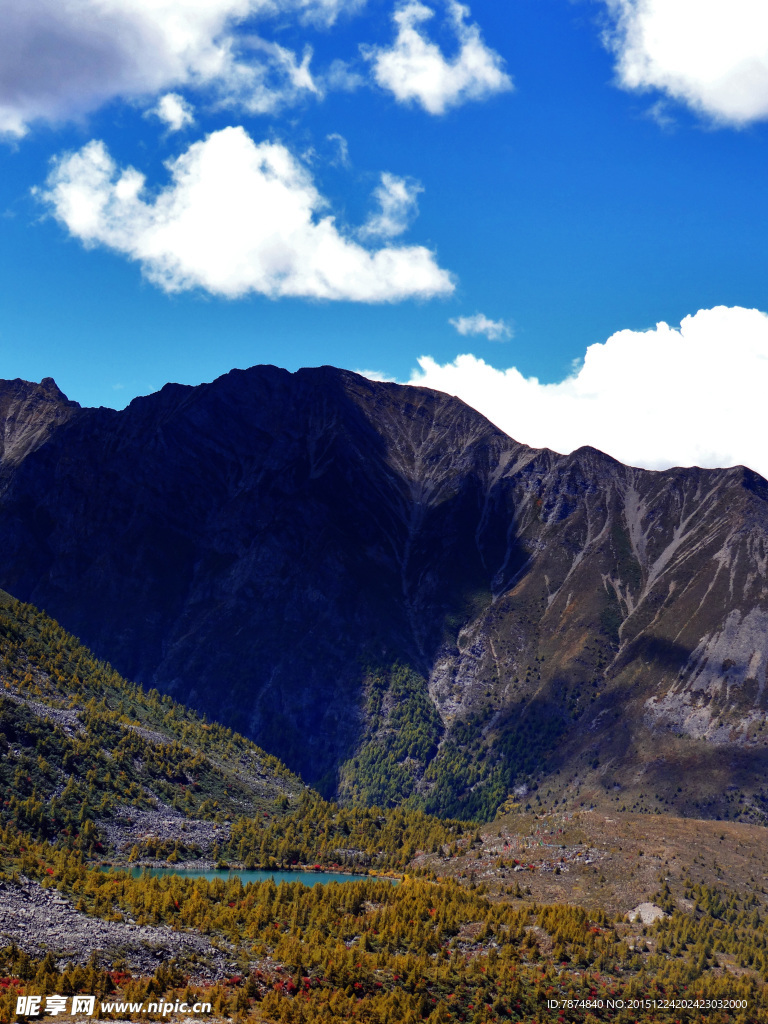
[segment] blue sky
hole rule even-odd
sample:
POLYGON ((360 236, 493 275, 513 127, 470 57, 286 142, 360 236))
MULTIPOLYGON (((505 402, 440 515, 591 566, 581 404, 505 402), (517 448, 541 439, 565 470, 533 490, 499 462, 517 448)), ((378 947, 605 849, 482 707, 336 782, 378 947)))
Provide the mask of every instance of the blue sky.
POLYGON ((761 0, 698 4, 691 0, 481 0, 462 6, 450 0, 92 0, 8 0, 0 58, 0 260, 0 377, 53 378, 81 404, 119 406, 172 380, 195 384, 237 367, 270 362, 290 369, 327 363, 450 390, 471 402, 519 439, 563 451, 590 442, 636 465, 746 463, 767 474, 761 417, 749 418, 747 406, 762 407, 768 379, 768 217, 768 14, 761 0))

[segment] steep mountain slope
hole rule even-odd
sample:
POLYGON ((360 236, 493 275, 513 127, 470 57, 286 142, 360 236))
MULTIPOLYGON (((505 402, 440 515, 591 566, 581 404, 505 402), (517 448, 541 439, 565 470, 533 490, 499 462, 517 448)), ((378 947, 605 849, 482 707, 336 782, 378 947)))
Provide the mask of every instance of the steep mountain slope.
POLYGON ((111 667, 99 662, 75 639, 45 615, 0 591, 0 787, 3 793, 0 822, 30 836, 93 854, 111 847, 126 854, 136 837, 143 834, 166 844, 167 852, 208 851, 214 842, 225 843, 230 830, 221 823, 240 816, 283 817, 291 802, 303 795, 306 787, 285 766, 244 738, 215 723, 207 723, 157 690, 147 693, 121 678, 111 667))
POLYGON ((463 544, 484 494, 476 467, 496 468, 492 447, 511 443, 468 409, 446 397, 403 390, 409 404, 363 379, 329 369, 290 375, 273 367, 228 375, 211 385, 196 389, 171 386, 123 411, 85 410, 18 468, 1 498, 0 527, 5 537, 0 578, 9 591, 46 608, 130 678, 166 690, 254 736, 274 738, 283 757, 314 782, 354 749, 358 736, 361 669, 401 658, 425 672, 448 613, 462 615, 466 591, 489 589, 478 550, 463 544))
MULTIPOLYGON (((637 471, 587 447, 567 456, 520 446, 458 400, 429 390, 378 383, 328 367, 291 373, 259 366, 196 388, 171 385, 123 410, 78 410, 54 424, 37 447, 0 465, 0 585, 51 612, 127 676, 174 695, 246 733, 327 792, 374 802, 398 802, 413 794, 441 813, 491 813, 513 787, 535 786, 547 765, 549 800, 634 801, 636 806, 720 814, 759 814, 767 764, 768 483, 746 469, 637 471)), ((19 382, 0 384, 0 411, 4 395, 19 382)))

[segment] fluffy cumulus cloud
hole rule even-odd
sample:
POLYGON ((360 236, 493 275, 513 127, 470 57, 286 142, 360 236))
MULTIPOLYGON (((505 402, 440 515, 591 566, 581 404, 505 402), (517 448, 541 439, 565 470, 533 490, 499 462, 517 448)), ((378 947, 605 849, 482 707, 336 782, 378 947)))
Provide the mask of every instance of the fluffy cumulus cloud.
POLYGON ((21 136, 35 120, 55 121, 81 116, 113 98, 143 99, 186 86, 211 89, 220 103, 238 104, 250 112, 267 112, 317 89, 309 71, 309 51, 299 55, 247 32, 237 33, 248 19, 280 13, 305 21, 331 24, 341 12, 358 9, 364 0, 66 0, 3 0, 0 45, 0 133, 21 136))
POLYGON ((434 16, 435 11, 416 0, 407 0, 395 10, 396 39, 390 48, 368 47, 363 49, 364 56, 371 62, 374 78, 379 86, 393 93, 397 100, 404 103, 416 102, 431 114, 441 114, 451 107, 513 88, 511 80, 504 70, 502 57, 484 44, 478 25, 468 22, 469 8, 453 0, 447 0, 447 23, 457 41, 458 49, 455 55, 446 57, 438 45, 426 36, 425 26, 434 16))
POLYGON ((482 335, 493 341, 498 341, 510 339, 513 333, 511 327, 503 320, 494 321, 481 313, 450 319, 449 323, 463 336, 474 335, 482 335))
POLYGON ((425 356, 410 381, 459 396, 520 442, 565 453, 589 444, 628 464, 659 470, 675 465, 712 467, 745 464, 768 478, 768 450, 765 443, 765 397, 768 392, 768 315, 755 309, 716 307, 685 318, 678 329, 663 323, 648 331, 623 330, 588 348, 581 368, 559 384, 542 384, 535 378, 526 378, 515 368, 499 371, 473 355, 461 355, 452 363, 443 366, 425 356))
POLYGON ((178 131, 194 123, 193 108, 183 97, 176 93, 169 93, 162 96, 152 113, 165 123, 170 131, 178 131))
POLYGON ((293 296, 375 302, 450 294, 454 287, 451 275, 437 265, 434 254, 424 247, 386 245, 372 250, 351 239, 339 229, 306 168, 281 143, 255 143, 242 128, 226 128, 194 144, 168 165, 170 184, 152 196, 147 192, 144 176, 134 168, 119 169, 102 143, 94 140, 78 152, 64 156, 54 165, 45 190, 37 193, 69 232, 88 246, 103 245, 139 262, 147 278, 169 292, 200 288, 212 294, 233 298, 256 292, 272 297, 293 296))
POLYGON ((417 195, 424 190, 419 184, 386 172, 381 175, 381 183, 373 193, 379 208, 367 221, 360 230, 360 236, 370 238, 376 237, 393 238, 405 231, 418 212, 417 195))
POLYGON ((617 56, 617 70, 621 84, 628 89, 658 89, 718 122, 740 125, 768 117, 768 4, 761 0, 604 0, 613 19, 613 30, 605 37, 617 56))

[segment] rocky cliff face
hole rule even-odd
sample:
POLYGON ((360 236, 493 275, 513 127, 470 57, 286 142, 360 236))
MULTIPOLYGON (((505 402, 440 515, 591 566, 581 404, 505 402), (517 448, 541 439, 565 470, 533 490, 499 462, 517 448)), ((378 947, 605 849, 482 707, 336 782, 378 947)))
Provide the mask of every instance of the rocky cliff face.
POLYGON ((0 415, 16 420, 6 427, 0 506, 0 586, 46 609, 125 675, 173 695, 240 729, 328 792, 394 801, 415 792, 434 810, 490 813, 513 787, 540 785, 537 798, 620 801, 703 812, 758 813, 767 754, 768 483, 745 469, 648 472, 626 467, 590 448, 565 456, 520 446, 458 400, 429 390, 375 382, 329 367, 292 373, 259 366, 196 388, 171 385, 121 411, 78 409, 49 384, 0 384, 0 415))
POLYGON ((81 409, 77 403, 69 401, 56 385, 52 378, 44 378, 39 385, 18 379, 10 381, 0 380, 0 423, 2 430, 0 437, 0 472, 17 465, 29 454, 48 440, 58 426, 72 418, 81 409))

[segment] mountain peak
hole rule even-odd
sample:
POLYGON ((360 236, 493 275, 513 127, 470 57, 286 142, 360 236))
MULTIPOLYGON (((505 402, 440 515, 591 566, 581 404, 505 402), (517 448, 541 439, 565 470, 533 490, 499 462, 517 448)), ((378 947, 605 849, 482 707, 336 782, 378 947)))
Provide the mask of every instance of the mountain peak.
POLYGON ((567 455, 521 446, 460 400, 430 389, 376 381, 331 366, 287 371, 259 365, 195 387, 173 384, 122 409, 78 409, 52 382, 0 381, 0 425, 4 457, 0 507, 0 587, 52 614, 127 677, 178 697, 248 735, 331 795, 391 804, 414 796, 443 813, 492 815, 513 785, 532 782, 549 758, 585 787, 580 800, 614 799, 613 784, 631 787, 647 750, 663 748, 665 758, 697 757, 682 793, 651 772, 641 784, 679 810, 712 813, 698 802, 720 776, 710 770, 724 746, 736 750, 759 796, 768 750, 761 725, 768 710, 768 506, 765 481, 746 470, 631 469, 589 446, 567 455))
POLYGON ((21 463, 28 455, 47 441, 59 426, 71 419, 80 409, 79 404, 71 400, 61 391, 52 377, 45 377, 39 384, 18 378, 11 380, 0 380, 0 467, 4 470, 21 463))

